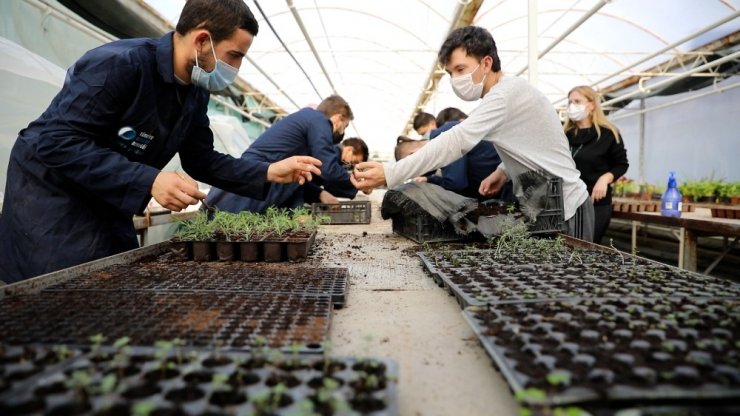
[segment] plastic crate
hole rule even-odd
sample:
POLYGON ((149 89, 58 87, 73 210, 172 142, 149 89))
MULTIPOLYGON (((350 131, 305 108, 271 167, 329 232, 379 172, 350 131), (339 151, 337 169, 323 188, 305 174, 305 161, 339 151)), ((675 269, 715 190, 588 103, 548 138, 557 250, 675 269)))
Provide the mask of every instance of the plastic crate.
POLYGON ((371 201, 348 201, 334 204, 312 203, 312 212, 314 216, 325 216, 329 218, 328 224, 366 224, 371 222, 371 201))
POLYGON ((420 214, 410 215, 396 214, 392 216, 392 227, 394 232, 410 239, 418 243, 433 242, 445 242, 466 240, 466 236, 457 234, 452 225, 449 222, 441 223, 429 214, 420 214))
POLYGON ((562 186, 562 178, 558 177, 551 177, 548 181, 545 208, 541 211, 536 220, 529 228, 530 233, 534 235, 560 233, 565 232, 564 209, 562 186))

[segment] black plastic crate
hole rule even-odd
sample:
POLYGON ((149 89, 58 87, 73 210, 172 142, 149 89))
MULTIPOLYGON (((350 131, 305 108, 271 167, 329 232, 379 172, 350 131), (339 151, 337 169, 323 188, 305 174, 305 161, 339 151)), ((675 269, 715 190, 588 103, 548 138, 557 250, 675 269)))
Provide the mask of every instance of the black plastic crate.
POLYGON ((466 236, 458 234, 449 222, 441 223, 429 214, 421 213, 412 215, 396 214, 392 216, 392 227, 394 232, 410 239, 418 243, 433 242, 442 242, 461 241, 466 239, 466 236))
POLYGON ((347 201, 334 204, 316 203, 312 203, 312 212, 314 216, 324 216, 329 218, 328 224, 366 224, 371 222, 371 201, 347 201))
POLYGON ((564 208, 562 185, 562 178, 558 177, 550 177, 548 180, 545 207, 537 217, 536 221, 529 226, 530 233, 534 235, 560 233, 565 231, 564 208))

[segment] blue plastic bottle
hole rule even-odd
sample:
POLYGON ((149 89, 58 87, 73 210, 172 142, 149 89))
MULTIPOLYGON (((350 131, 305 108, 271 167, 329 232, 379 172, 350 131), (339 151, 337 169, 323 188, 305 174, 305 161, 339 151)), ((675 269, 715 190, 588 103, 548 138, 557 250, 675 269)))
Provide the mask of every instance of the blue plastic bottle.
POLYGON ((681 216, 682 200, 682 196, 677 187, 675 176, 675 172, 670 172, 667 188, 661 199, 661 215, 664 216, 677 218, 681 216))

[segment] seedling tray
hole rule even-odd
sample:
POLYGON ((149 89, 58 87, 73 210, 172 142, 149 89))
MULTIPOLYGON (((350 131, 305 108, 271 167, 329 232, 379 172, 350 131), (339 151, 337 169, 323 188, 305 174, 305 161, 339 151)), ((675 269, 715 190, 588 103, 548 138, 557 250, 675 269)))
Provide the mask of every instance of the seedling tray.
POLYGON ((688 400, 737 403, 740 393, 740 300, 727 300, 672 297, 668 298, 601 298, 540 301, 516 301, 466 309, 463 314, 512 389, 527 405, 559 405, 589 402, 667 402, 688 400))
POLYGON ((495 250, 462 250, 447 252, 443 255, 424 253, 418 254, 427 268, 456 297, 462 308, 507 300, 568 298, 577 297, 665 297, 669 296, 692 297, 740 298, 740 285, 718 278, 689 272, 673 267, 627 255, 621 257, 611 253, 594 250, 578 250, 578 258, 564 258, 560 261, 537 263, 511 263, 513 256, 495 257, 495 250))
POLYGON ((201 262, 224 261, 233 261, 256 262, 262 261, 269 262, 304 261, 308 256, 315 242, 316 230, 309 235, 266 236, 246 241, 174 241, 170 242, 170 250, 183 261, 192 260, 201 262))
POLYGON ((312 215, 316 217, 321 216, 328 218, 327 224, 367 224, 371 222, 371 201, 347 201, 333 204, 317 203, 313 203, 311 207, 312 215))
POLYGON ((0 413, 7 414, 27 413, 68 414, 83 412, 93 414, 139 414, 148 408, 147 414, 173 413, 182 414, 274 414, 278 415, 305 414, 309 409, 329 415, 330 403, 343 404, 345 408, 332 414, 348 414, 352 412, 382 416, 398 414, 397 383, 398 366, 394 361, 383 358, 332 358, 322 359, 293 356, 267 357, 260 354, 241 354, 232 352, 192 351, 177 358, 174 354, 157 358, 152 350, 135 349, 127 354, 105 354, 98 352, 68 360, 63 367, 50 369, 0 394, 0 413))
POLYGON ((190 346, 211 346, 218 345, 239 350, 248 350, 254 345, 256 337, 264 337, 271 348, 285 348, 297 343, 307 352, 321 352, 323 342, 327 337, 332 309, 330 296, 258 293, 204 292, 149 292, 59 291, 6 297, 0 304, 0 342, 11 344, 29 344, 33 343, 82 345, 89 343, 89 337, 100 333, 111 339, 129 336, 133 345, 153 345, 156 340, 181 338, 190 346))
POLYGON ((330 295, 335 307, 340 308, 346 303, 348 292, 348 272, 346 268, 300 268, 294 265, 261 263, 246 265, 240 262, 217 262, 207 263, 174 261, 169 253, 155 258, 144 259, 134 263, 115 265, 47 287, 44 291, 116 291, 195 292, 225 291, 233 293, 261 292, 266 293, 289 293, 303 295, 330 295))
POLYGON ((0 344, 0 392, 16 388, 20 385, 36 375, 45 371, 51 368, 56 368, 71 357, 75 357, 81 355, 82 351, 78 349, 72 349, 60 346, 53 348, 41 346, 13 346, 0 344))

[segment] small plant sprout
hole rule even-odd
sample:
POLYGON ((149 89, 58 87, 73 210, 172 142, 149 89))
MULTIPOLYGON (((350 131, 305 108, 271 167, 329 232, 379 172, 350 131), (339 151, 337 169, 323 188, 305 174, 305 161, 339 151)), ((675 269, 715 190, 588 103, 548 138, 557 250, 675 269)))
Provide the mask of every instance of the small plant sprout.
POLYGON ((221 390, 230 391, 232 387, 227 383, 229 378, 228 374, 222 373, 214 373, 211 382, 211 384, 215 390, 221 390))
POLYGON ((589 414, 582 409, 577 407, 572 407, 562 408, 558 407, 558 408, 553 409, 553 416, 585 416, 589 414))
POLYGON ((92 348, 93 356, 97 358, 100 358, 101 354, 101 350, 103 342, 107 339, 100 333, 89 337, 89 339, 92 344, 92 348))
POLYGON ((186 344, 185 340, 178 338, 176 338, 172 340, 173 347, 174 345, 176 359, 178 364, 181 365, 183 362, 183 348, 186 344))
POLYGON ((65 360, 67 358, 71 357, 73 354, 72 350, 71 350, 65 345, 59 345, 53 347, 53 350, 56 355, 58 360, 61 361, 65 360))
POLYGON ((625 262, 623 254, 615 247, 613 243, 613 239, 610 238, 610 248, 611 248, 620 256, 622 265, 624 265, 625 262))
POLYGON ((527 401, 541 401, 546 398, 546 394, 543 390, 535 388, 528 388, 523 390, 517 391, 515 395, 516 400, 520 402, 527 401))
POLYGON ((156 349, 154 354, 155 358, 159 361, 159 368, 163 374, 169 368, 174 368, 175 364, 168 361, 168 359, 173 347, 173 343, 169 341, 160 340, 155 342, 155 347, 156 349))
POLYGON ((117 375, 111 373, 102 378, 99 383, 96 389, 95 389, 97 393, 104 394, 109 394, 114 392, 118 381, 117 375))
POLYGON ((271 404, 274 410, 275 409, 279 408, 280 404, 283 395, 287 391, 287 387, 282 383, 277 383, 271 390, 271 404))
POLYGON ((92 379, 90 375, 87 371, 79 370, 73 372, 71 377, 65 383, 66 387, 70 389, 74 390, 76 396, 78 400, 83 402, 86 401, 89 395, 92 383, 92 379))
POLYGON ((557 370, 550 373, 546 376, 547 382, 553 386, 565 386, 569 385, 571 381, 571 377, 569 372, 563 371, 557 371, 557 370))
POLYGON ((297 343, 293 343, 290 347, 291 353, 291 359, 289 363, 289 365, 293 366, 294 367, 298 367, 300 364, 300 353, 302 348, 303 348, 302 344, 297 343))
POLYGON ((323 356, 323 370, 325 374, 328 374, 330 369, 331 360, 330 356, 333 346, 331 342, 332 341, 327 340, 322 343, 323 351, 324 351, 323 356))
POLYGON ((132 408, 131 414, 134 416, 149 416, 155 409, 156 411, 157 406, 154 402, 150 401, 143 401, 135 404, 132 408))
POLYGON ((340 384, 334 379, 326 377, 328 378, 324 378, 322 387, 317 391, 317 398, 320 402, 324 403, 333 410, 334 413, 341 414, 349 409, 349 405, 339 392, 340 384))

